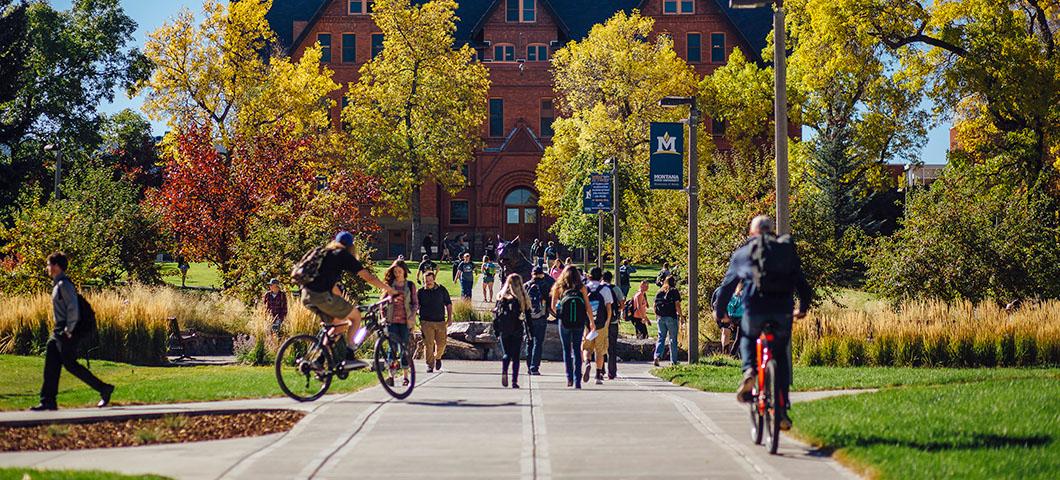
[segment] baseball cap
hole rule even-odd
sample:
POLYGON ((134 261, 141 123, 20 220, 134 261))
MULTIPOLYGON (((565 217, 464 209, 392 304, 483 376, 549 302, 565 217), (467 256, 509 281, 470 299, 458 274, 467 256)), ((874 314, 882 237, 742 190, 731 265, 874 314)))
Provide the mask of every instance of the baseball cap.
POLYGON ((335 236, 335 241, 347 247, 352 246, 354 241, 354 236, 350 232, 346 231, 341 231, 335 236))
POLYGON ((268 285, 279 285, 280 282, 279 281, 277 278, 273 278, 269 280, 268 285))

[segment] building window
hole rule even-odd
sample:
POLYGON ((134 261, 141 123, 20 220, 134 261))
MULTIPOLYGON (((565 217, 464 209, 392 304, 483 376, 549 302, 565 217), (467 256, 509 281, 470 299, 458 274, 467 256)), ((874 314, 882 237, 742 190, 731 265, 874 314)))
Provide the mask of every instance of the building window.
POLYGON ((499 98, 491 98, 489 101, 489 137, 504 137, 503 99, 499 98))
POLYGON ((514 53, 514 46, 507 44, 501 44, 494 47, 494 56, 493 60, 496 62, 515 62, 514 53))
POLYGON ((701 62, 701 34, 697 33, 689 33, 687 36, 687 61, 691 63, 697 63, 701 62))
POLYGON ((717 136, 724 136, 726 129, 726 122, 722 120, 718 119, 712 119, 712 135, 717 136))
POLYGON ((543 62, 548 60, 548 48, 546 45, 538 44, 532 44, 527 47, 527 60, 532 62, 537 61, 543 62))
POLYGON ((540 135, 543 137, 552 137, 554 133, 553 130, 552 125, 555 119, 553 103, 553 99, 544 99, 541 101, 540 112, 540 135))
POLYGON ((371 55, 373 59, 380 54, 383 50, 383 34, 372 34, 371 41, 371 55))
POLYGON ((725 33, 711 33, 711 63, 724 63, 726 60, 725 33))
POLYGON ((663 14, 694 14, 694 1, 690 0, 663 0, 663 14))
POLYGON ((452 200, 450 203, 450 224, 455 225, 466 225, 470 223, 469 200, 452 200))
POLYGON ((525 188, 518 188, 509 193, 505 198, 506 216, 506 223, 512 225, 521 223, 528 224, 536 224, 538 221, 538 210, 537 206, 538 198, 536 194, 530 190, 525 188))
POLYGON ((366 3, 369 3, 365 0, 348 0, 348 13, 352 15, 355 14, 366 14, 366 3))
POLYGON ((513 23, 520 22, 531 23, 536 21, 536 0, 506 0, 506 21, 513 23))
POLYGON ((321 63, 331 63, 332 57, 331 44, 332 46, 332 38, 331 34, 322 33, 317 36, 318 42, 321 47, 321 63))
POLYGON ((356 35, 351 33, 342 34, 342 62, 349 64, 356 63, 356 35))

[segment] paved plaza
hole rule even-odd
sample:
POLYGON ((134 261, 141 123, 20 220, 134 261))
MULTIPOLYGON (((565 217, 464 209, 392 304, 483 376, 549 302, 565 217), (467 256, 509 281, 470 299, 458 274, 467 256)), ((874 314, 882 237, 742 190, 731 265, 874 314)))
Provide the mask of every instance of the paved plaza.
MULTIPOLYGON (((784 437, 777 457, 750 443, 746 410, 735 403, 731 394, 704 393, 670 384, 651 375, 647 364, 620 364, 620 377, 601 386, 590 384, 580 391, 566 388, 562 364, 545 363, 542 376, 522 376, 520 391, 500 387, 499 362, 446 362, 443 373, 419 374, 417 390, 405 401, 392 400, 379 386, 347 395, 331 395, 308 405, 285 399, 274 399, 157 406, 118 407, 104 411, 71 409, 45 413, 13 412, 0 414, 0 424, 46 418, 64 418, 156 412, 191 412, 265 408, 288 408, 306 411, 308 415, 290 432, 254 438, 116 449, 0 454, 0 465, 56 469, 95 469, 128 473, 154 473, 181 479, 249 478, 254 479, 481 478, 485 479, 640 478, 743 478, 808 479, 851 478, 854 474, 804 445, 784 437)), ((828 394, 796 395, 795 402, 828 394)))

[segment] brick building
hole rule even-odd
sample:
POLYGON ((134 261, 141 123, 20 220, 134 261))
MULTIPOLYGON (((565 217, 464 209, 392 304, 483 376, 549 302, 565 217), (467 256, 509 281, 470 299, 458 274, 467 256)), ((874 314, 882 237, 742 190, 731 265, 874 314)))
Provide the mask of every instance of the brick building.
MULTIPOLYGON (((456 43, 472 45, 490 72, 489 118, 482 130, 486 145, 467 166, 468 185, 454 196, 433 185, 424 185, 421 202, 424 226, 437 240, 446 235, 471 234, 475 252, 481 252, 485 239, 500 234, 507 238, 545 238, 552 220, 541 216, 534 190, 535 169, 545 148, 550 143, 554 96, 548 61, 554 52, 570 41, 584 39, 593 25, 604 22, 617 12, 637 10, 656 19, 655 30, 673 37, 675 50, 704 76, 725 63, 731 50, 737 46, 751 58, 757 58, 772 27, 769 9, 731 10, 727 0, 460 0, 456 43)), ((284 47, 296 59, 308 46, 318 42, 324 47, 324 61, 335 73, 335 82, 345 86, 357 79, 359 67, 382 49, 382 37, 370 18, 370 0, 275 0, 268 19, 284 47)), ((383 230, 375 245, 381 255, 408 254, 409 224, 393 219, 380 219, 383 230)), ((723 124, 709 124, 720 147, 725 147, 723 124)), ((334 98, 338 107, 343 104, 341 91, 334 98)), ((339 107, 332 114, 338 125, 339 107)))

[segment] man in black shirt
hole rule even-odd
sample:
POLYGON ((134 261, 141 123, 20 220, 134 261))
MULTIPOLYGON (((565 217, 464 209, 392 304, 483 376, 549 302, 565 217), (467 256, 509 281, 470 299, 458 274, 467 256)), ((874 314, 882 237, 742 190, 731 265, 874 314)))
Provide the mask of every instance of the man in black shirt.
POLYGON ((425 349, 425 357, 428 374, 441 367, 441 359, 445 351, 447 340, 447 327, 452 324, 453 313, 451 297, 447 289, 436 282, 436 274, 433 270, 424 275, 425 285, 417 291, 417 297, 419 304, 421 330, 425 349))
POLYGON ((357 346, 354 337, 361 324, 360 312, 342 296, 337 284, 344 272, 352 273, 371 285, 384 291, 393 298, 399 297, 400 293, 380 280, 374 273, 364 268, 363 264, 354 256, 354 238, 351 233, 344 231, 338 234, 335 239, 327 245, 326 252, 316 276, 311 282, 304 284, 302 292, 302 303, 312 311, 318 311, 331 318, 334 332, 346 334, 347 350, 347 360, 344 365, 348 369, 363 368, 368 364, 354 358, 353 353, 357 346))
POLYGON ((429 232, 422 241, 422 245, 424 252, 424 256, 430 259, 433 255, 432 250, 434 246, 434 241, 432 236, 429 232))
POLYGON ((431 260, 429 255, 424 254, 422 260, 419 264, 417 270, 417 281, 420 285, 424 285, 424 277, 428 272, 432 272, 437 273, 438 268, 436 263, 431 260))

